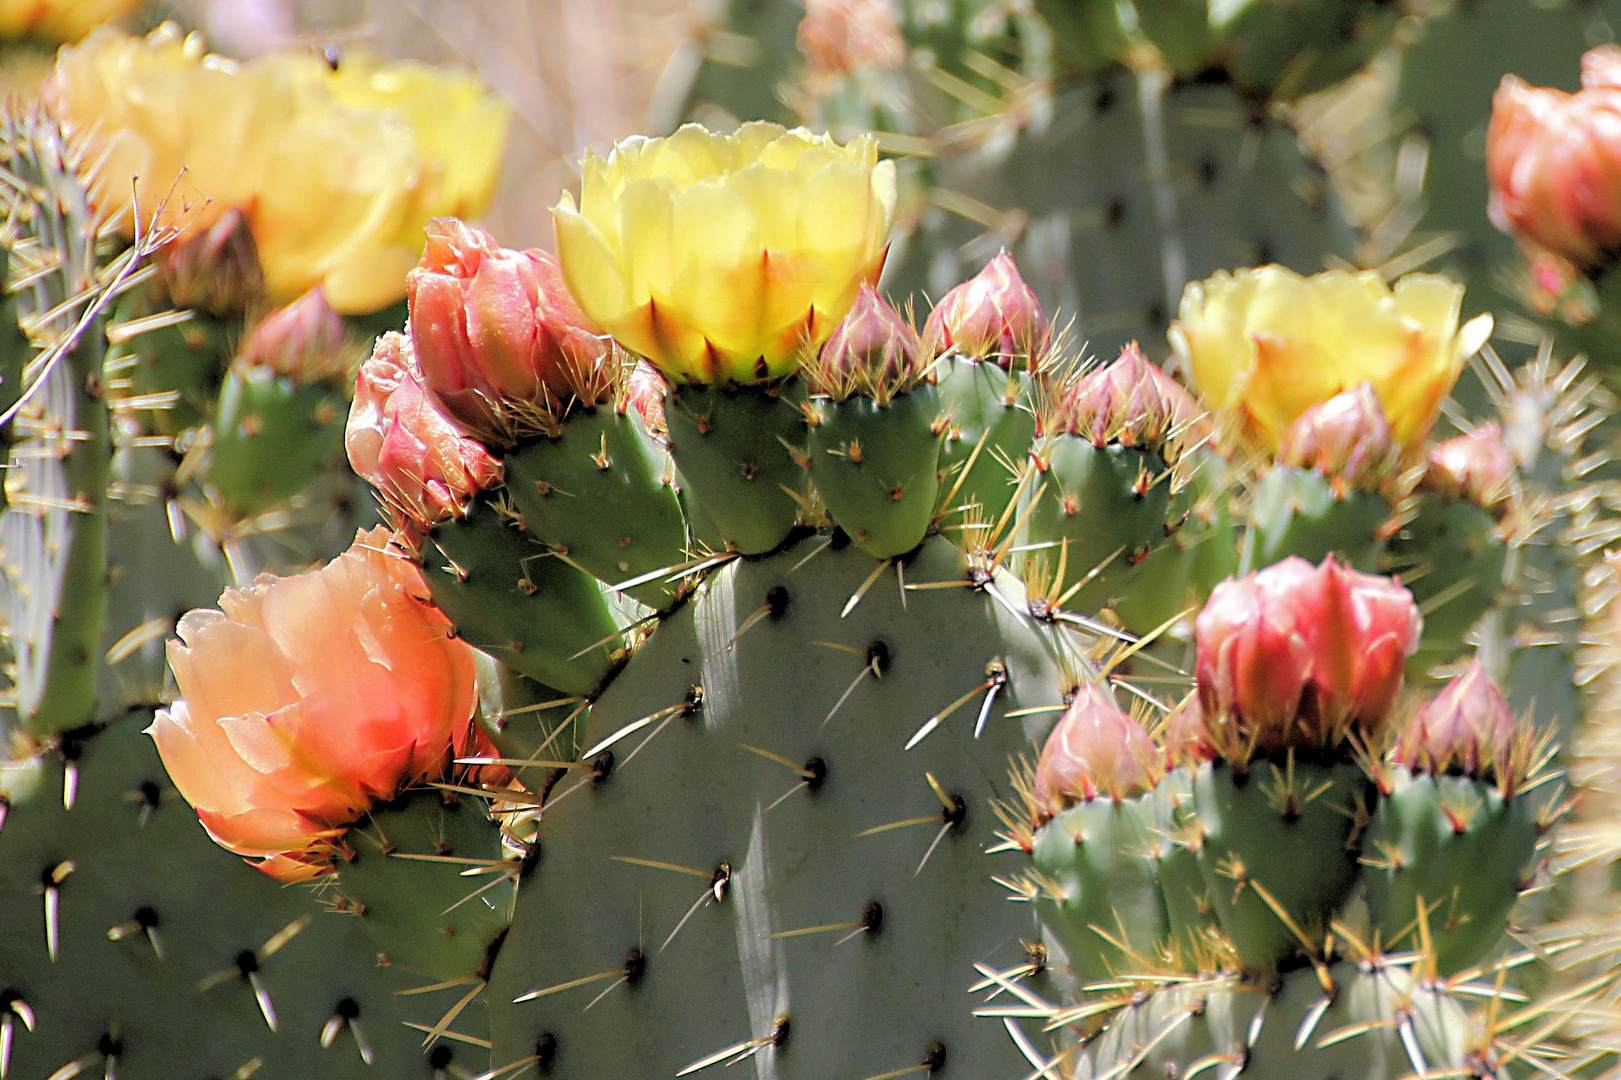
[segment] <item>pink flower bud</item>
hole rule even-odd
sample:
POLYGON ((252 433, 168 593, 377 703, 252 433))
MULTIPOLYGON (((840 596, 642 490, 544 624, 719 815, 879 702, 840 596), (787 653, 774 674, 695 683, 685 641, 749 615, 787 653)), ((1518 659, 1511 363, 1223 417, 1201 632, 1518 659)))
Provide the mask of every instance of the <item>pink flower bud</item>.
POLYGON ((229 208, 205 230, 191 232, 159 249, 152 257, 165 301, 179 308, 195 309, 219 318, 240 316, 264 296, 265 285, 254 239, 241 211, 229 208))
POLYGON ((598 369, 609 355, 609 343, 596 333, 565 287, 554 257, 540 250, 518 251, 499 247, 489 235, 452 217, 431 221, 422 261, 408 276, 410 331, 424 382, 462 423, 489 442, 511 442, 520 425, 523 408, 553 412, 560 410, 581 387, 594 384, 598 369))
POLYGON ((217 843, 241 855, 269 860, 264 869, 286 879, 327 869, 331 841, 373 804, 395 797, 406 785, 445 774, 452 756, 466 745, 475 698, 473 650, 454 636, 446 618, 426 602, 427 588, 416 565, 390 546, 386 528, 358 533, 353 547, 323 568, 293 577, 261 576, 250 588, 226 590, 217 609, 192 610, 181 619, 168 656, 182 696, 171 708, 159 710, 148 730, 172 779, 217 843))
POLYGON ((862 285, 851 310, 832 332, 809 371, 815 389, 841 400, 858 391, 882 399, 910 388, 922 374, 920 342, 913 328, 869 285, 862 285))
POLYGON ((625 384, 624 403, 639 414, 648 433, 659 439, 667 437, 667 428, 664 412, 664 399, 668 392, 668 384, 656 368, 645 360, 638 360, 625 384))
POLYGON ((1496 421, 1480 426, 1472 432, 1443 441, 1430 449, 1423 485, 1449 498, 1467 499, 1489 510, 1506 510, 1516 497, 1517 475, 1515 462, 1496 421))
POLYGON ((1401 685, 1404 661, 1416 649, 1421 623, 1410 593, 1390 579, 1343 568, 1330 556, 1319 568, 1294 556, 1265 569, 1218 585, 1196 621, 1196 680, 1207 731, 1225 757, 1297 746, 1334 746, 1354 727, 1371 736, 1385 723, 1401 685))
POLYGON ((1162 451, 1171 443, 1186 445, 1199 442, 1210 434, 1208 418, 1196 400, 1179 384, 1143 355, 1136 343, 1127 344, 1115 362, 1093 370, 1080 379, 1060 404, 1060 421, 1063 429, 1101 446, 1113 441, 1162 451))
POLYGON ((1487 169, 1491 187, 1490 214, 1499 228, 1517 233, 1529 243, 1588 269, 1598 266, 1621 250, 1621 77, 1621 47, 1606 45, 1588 52, 1582 62, 1582 89, 1573 95, 1553 88, 1532 87, 1513 75, 1505 76, 1495 94, 1487 141, 1487 169))
POLYGON ((1158 749, 1139 723, 1119 708, 1108 688, 1092 682, 1082 685, 1045 744, 1036 773, 1034 791, 1039 816, 1049 817, 1074 803, 1105 795, 1116 801, 1150 790, 1159 778, 1158 749))
POLYGON ((342 318, 327 301, 324 289, 318 285, 293 302, 266 315, 247 333, 238 350, 238 360, 247 364, 269 368, 278 374, 304 383, 328 376, 344 365, 345 326, 342 318))
POLYGON ((930 314, 923 333, 933 355, 948 349, 978 359, 990 358, 1007 368, 1028 366, 1029 360, 1046 346, 1050 327, 1033 292, 1023 281, 1012 258, 1004 251, 991 260, 975 277, 947 292, 930 314))
POLYGON ((1451 680, 1437 696, 1419 709, 1400 736, 1393 757, 1396 762, 1417 771, 1439 774, 1455 767, 1474 777, 1480 777, 1490 768, 1502 774, 1519 731, 1510 705, 1477 658, 1464 673, 1451 680))
POLYGON ((1297 418, 1285 434, 1278 451, 1278 460, 1285 464, 1317 472, 1348 487, 1373 486, 1390 467, 1395 447, 1391 429, 1372 384, 1366 382, 1310 407, 1297 418))
POLYGON ((806 0, 804 16, 797 30, 797 43, 807 62, 807 73, 813 83, 820 83, 852 72, 871 69, 892 69, 902 67, 906 58, 906 42, 900 31, 894 0, 806 0))
POLYGON ((409 525, 423 533, 442 520, 463 513, 474 493, 502 482, 502 465, 476 440, 464 434, 422 387, 410 350, 409 340, 397 332, 386 333, 377 341, 372 357, 361 367, 344 437, 352 469, 372 484, 395 511, 400 526, 409 525))

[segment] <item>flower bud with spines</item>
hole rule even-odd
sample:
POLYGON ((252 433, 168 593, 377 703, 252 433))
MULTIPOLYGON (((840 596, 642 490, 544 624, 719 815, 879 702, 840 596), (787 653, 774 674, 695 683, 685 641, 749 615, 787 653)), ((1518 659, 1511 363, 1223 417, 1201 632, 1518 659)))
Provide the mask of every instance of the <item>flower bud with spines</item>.
POLYGON ((1499 516, 1510 511, 1518 499, 1518 475, 1514 459, 1503 437, 1499 423, 1492 421, 1464 434, 1443 441, 1431 447, 1427 457, 1427 468, 1419 486, 1451 499, 1466 499, 1499 516))
POLYGON ((1544 763, 1545 744, 1519 722, 1478 658, 1411 717, 1377 777, 1380 793, 1362 839, 1362 861, 1370 919, 1385 949, 1430 948, 1426 961, 1445 977, 1477 964, 1501 946, 1509 912, 1532 868, 1541 828, 1534 800, 1524 797, 1544 763))
POLYGON ((1391 526, 1392 506, 1389 498, 1398 469, 1398 450, 1373 385, 1365 382, 1307 408, 1286 431, 1278 448, 1276 462, 1265 471, 1251 501, 1254 562, 1263 566, 1293 555, 1315 563, 1332 553, 1359 569, 1375 569, 1391 526))
POLYGON ((156 299, 162 303, 205 313, 215 318, 238 317, 261 304, 265 293, 265 283, 253 237, 241 210, 229 209, 205 229, 190 233, 158 249, 152 260, 157 272, 156 299))
POLYGON ((1035 774, 1034 791, 1038 817, 1048 818, 1077 803, 1105 797, 1117 802, 1144 793, 1157 782, 1160 772, 1155 745, 1139 723, 1120 708, 1110 691, 1099 683, 1082 684, 1046 742, 1035 774))
POLYGON ((1178 460, 1183 447, 1207 442, 1211 433, 1210 419, 1189 392, 1144 356, 1136 342, 1127 345, 1116 360, 1083 376, 1060 402, 1057 420, 1061 430, 1090 440, 1097 448, 1112 443, 1155 451, 1170 464, 1178 460))
POLYGON ((1221 757, 1241 766, 1256 753, 1274 753, 1291 748, 1336 750, 1354 732, 1365 742, 1376 741, 1386 726, 1403 678, 1403 662, 1416 646, 1422 623, 1409 591, 1387 578, 1346 569, 1331 557, 1316 568, 1296 557, 1217 587, 1196 620, 1197 682, 1206 731, 1221 757))
POLYGON ((1085 983, 1100 980, 1129 963, 1131 955, 1153 956, 1168 932, 1160 893, 1155 785, 1161 778, 1159 750, 1140 724, 1120 708, 1106 684, 1083 683, 1045 744, 1030 790, 1030 815, 1035 829, 1030 852, 1036 872, 1034 906, 1045 927, 1061 942, 1073 973, 1085 983))
POLYGON ((1003 250, 973 278, 950 289, 929 314, 923 336, 933 354, 947 351, 978 360, 991 360, 1008 369, 1032 369, 1039 366, 1039 359, 1049 341, 1050 327, 1038 300, 1020 275, 1012 257, 1003 250))
POLYGON ((1045 434, 1032 449, 1029 463, 1034 506, 1027 521, 1031 544, 1047 547, 1034 556, 1050 567, 1059 563, 1067 580, 1089 579, 1073 602, 1082 609, 1100 607, 1118 595, 1128 572, 1175 529, 1168 516, 1175 479, 1171 466, 1178 456, 1182 436, 1194 431, 1201 422, 1196 405, 1133 345, 1128 345, 1114 363, 1077 375, 1070 386, 1056 388, 1040 422, 1045 434))
POLYGON ((1050 328, 1034 295, 1023 282, 1009 254, 1001 252, 972 279, 951 289, 932 310, 923 333, 925 353, 932 358, 941 402, 940 426, 945 436, 940 463, 955 494, 945 512, 968 527, 951 529, 961 543, 974 544, 974 534, 988 532, 1004 520, 1018 486, 1017 464, 1026 461, 1036 434, 1036 411, 1032 402, 1032 375, 1050 366, 1050 328))
POLYGON ((346 367, 349 361, 343 318, 328 304, 323 287, 317 286, 296 300, 267 314, 249 329, 238 349, 237 362, 264 368, 299 383, 309 383, 328 378, 346 367))
POLYGON ((807 446, 811 476, 831 515, 862 550, 882 559, 916 548, 931 524, 940 483, 937 467, 942 432, 938 423, 939 398, 934 384, 926 380, 928 365, 915 332, 870 286, 863 286, 852 308, 804 371, 813 396, 804 409, 810 427, 807 446))
POLYGON ((1416 712, 1399 735, 1391 761, 1412 771, 1439 775, 1455 771, 1475 779, 1494 777, 1512 790, 1515 786, 1511 761, 1517 756, 1520 728, 1509 704, 1478 658, 1416 712))
POLYGON ((234 513, 249 516, 302 493, 320 470, 332 464, 342 445, 347 404, 337 382, 352 360, 342 319, 328 303, 319 285, 288 305, 265 316, 249 331, 224 379, 215 407, 208 479, 234 513))

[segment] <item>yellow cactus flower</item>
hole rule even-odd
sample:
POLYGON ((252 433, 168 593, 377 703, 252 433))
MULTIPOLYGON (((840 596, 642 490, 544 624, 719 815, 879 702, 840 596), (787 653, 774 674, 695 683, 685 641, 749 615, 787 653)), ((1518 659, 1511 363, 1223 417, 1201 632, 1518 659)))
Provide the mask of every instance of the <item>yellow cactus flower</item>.
POLYGON ((76 41, 98 25, 131 13, 143 6, 144 0, 0 0, 0 38, 11 40, 28 38, 38 41, 59 43, 76 41))
POLYGON ((1458 327, 1463 287, 1443 276, 1411 273, 1390 287, 1377 272, 1333 270, 1306 277, 1278 265, 1228 272, 1187 285, 1169 337, 1208 408, 1217 414, 1239 417, 1245 436, 1273 451, 1292 423, 1310 407, 1365 382, 1373 386, 1399 445, 1413 447, 1426 436, 1467 359, 1483 345, 1491 330, 1492 318, 1486 314, 1458 327))
POLYGON ((792 372, 807 349, 823 342, 852 306, 862 284, 875 282, 884 260, 897 193, 893 163, 878 161, 876 141, 864 134, 842 147, 827 137, 756 121, 727 136, 688 124, 666 139, 633 138, 622 143, 605 159, 587 155, 579 204, 567 193, 554 210, 558 253, 566 281, 584 312, 628 349, 649 359, 671 382, 760 382, 792 372))
POLYGON ((81 126, 104 161, 93 195, 98 211, 132 233, 135 215, 188 233, 205 229, 228 209, 239 208, 247 219, 272 297, 283 302, 320 285, 339 312, 360 313, 382 308, 405 295, 405 275, 420 256, 426 221, 445 214, 476 215, 493 193, 508 121, 508 106, 485 92, 474 76, 413 63, 383 63, 361 54, 347 54, 336 73, 309 52, 282 53, 240 63, 206 53, 202 40, 167 24, 143 39, 104 29, 62 53, 45 93, 64 118, 81 126))

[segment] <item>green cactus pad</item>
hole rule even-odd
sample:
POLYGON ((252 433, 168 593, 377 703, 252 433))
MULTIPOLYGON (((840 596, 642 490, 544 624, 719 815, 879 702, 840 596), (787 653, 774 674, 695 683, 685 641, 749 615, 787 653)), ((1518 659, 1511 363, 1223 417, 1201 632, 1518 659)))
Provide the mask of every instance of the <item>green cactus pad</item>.
POLYGON ((1059 544, 1066 549, 1067 578, 1072 582, 1099 570, 1094 580, 1077 595, 1076 606, 1082 609, 1098 605, 1116 593, 1132 564, 1165 538, 1171 489, 1169 469, 1157 453, 1115 444, 1098 447, 1080 436, 1060 435, 1037 452, 1047 467, 1032 480, 1035 505, 1027 521, 1030 544, 1052 544, 1055 550, 1044 553, 1049 566, 1056 566, 1059 544))
MULTIPOLYGON (((686 530, 667 464, 633 417, 603 407, 570 416, 557 439, 540 439, 505 457, 506 487, 522 517, 525 530, 610 585, 682 563, 687 545, 686 530)), ((628 590, 631 595, 655 608, 667 607, 674 599, 674 587, 661 579, 628 590)))
MULTIPOLYGON (((420 1033, 402 1027, 407 1018, 431 1026, 463 990, 409 998, 397 995, 418 983, 376 963, 376 947, 362 934, 359 921, 330 913, 308 886, 281 886, 213 843, 168 780, 149 739, 140 731, 150 716, 134 713, 47 756, 34 796, 10 807, 0 834, 0 907, 7 919, 0 937, 0 1000, 19 996, 36 1015, 31 1032, 12 1013, 9 1078, 115 1075, 120 1080, 165 1080, 253 1074, 258 1080, 344 1080, 374 1077, 431 1080, 420 1033), (46 928, 47 883, 56 883, 56 958, 48 953, 46 928), (72 809, 64 809, 64 769, 70 759, 76 779, 72 809), (344 1014, 351 1014, 373 1060, 368 1066, 344 1014), (260 1009, 255 981, 277 1022, 273 1032, 260 1009), (322 1033, 331 1024, 332 1037, 323 1049, 322 1033)), ((469 1009, 451 1029, 480 1036, 481 1010, 469 1009)), ((468 1067, 479 1060, 463 1048, 454 1055, 468 1067)))
POLYGON ((945 511, 948 523, 976 520, 993 525, 1000 521, 1016 493, 1019 473, 1028 457, 1035 434, 1035 417, 1028 400, 1030 380, 1025 372, 1009 372, 994 363, 983 363, 959 356, 948 356, 937 363, 938 390, 945 431, 940 456, 944 490, 957 489, 945 511), (959 507, 978 507, 968 511, 958 511, 959 507))
POLYGON ((1129 632, 1146 635, 1180 614, 1201 607, 1216 583, 1238 572, 1240 536, 1236 520, 1228 508, 1232 494, 1210 478, 1210 471, 1220 465, 1219 459, 1200 450, 1201 465, 1189 470, 1190 481, 1171 497, 1167 526, 1175 531, 1134 566, 1130 567, 1111 607, 1129 632))
POLYGON ((1386 963, 1358 964, 1339 962, 1320 974, 1310 967, 1289 973, 1275 987, 1221 975, 1169 985, 1114 1015, 1104 1033, 1077 1064, 1075 1080, 1114 1078, 1154 1080, 1205 1073, 1313 1080, 1383 1080, 1431 1074, 1497 1077, 1500 1073, 1471 1057, 1473 1026, 1465 1007, 1442 987, 1420 981, 1406 968, 1386 963))
POLYGON ((841 402, 816 402, 819 420, 809 431, 810 474, 835 523, 847 532, 858 547, 877 558, 888 558, 911 550, 921 542, 933 518, 939 484, 937 468, 941 439, 935 427, 940 401, 934 386, 921 385, 882 404, 859 394, 841 402))
POLYGON ((308 487, 318 472, 333 461, 342 449, 347 405, 340 393, 322 384, 300 385, 267 369, 238 367, 226 374, 213 420, 213 438, 208 479, 228 504, 243 514, 252 514, 271 507, 308 487))
POLYGON ((1169 771, 1156 787, 1154 795, 1156 813, 1154 845, 1168 929, 1174 946, 1191 959, 1200 951, 1209 951, 1210 931, 1218 927, 1208 885, 1200 871, 1197 858, 1186 844, 1198 828, 1192 794, 1192 772, 1183 766, 1169 771))
POLYGON ((1168 934, 1168 921, 1160 885, 1155 797, 1153 793, 1117 802, 1105 796, 1087 800, 1059 814, 1037 832, 1031 857, 1045 887, 1033 903, 1044 926, 1062 945, 1072 972, 1083 986, 1139 967, 1145 958, 1152 958, 1168 934))
POLYGON ((665 414, 674 457, 692 499, 713 522, 726 543, 745 555, 769 552, 781 544, 797 521, 807 477, 803 462, 806 427, 799 405, 788 397, 801 391, 796 383, 782 388, 720 388, 683 384, 672 389, 665 400, 665 414))
POLYGON ((493 504, 479 500, 465 517, 437 525, 424 547, 425 573, 433 599, 465 639, 528 677, 572 694, 590 693, 609 670, 619 648, 618 627, 594 578, 552 553, 507 522, 493 504))
POLYGON ((1472 502, 1426 493, 1418 497, 1411 520, 1391 539, 1385 561, 1385 571, 1396 575, 1412 593, 1425 619, 1418 652, 1409 660, 1409 670, 1416 675, 1465 651, 1467 635, 1502 590, 1508 547, 1490 513, 1472 502))
POLYGON ((1535 801, 1524 796, 1506 801, 1494 785, 1466 777, 1417 775, 1398 769, 1393 777, 1394 791, 1380 799, 1362 839, 1363 874, 1372 922, 1386 950, 1421 948, 1425 941, 1418 924, 1421 897, 1437 970, 1448 977, 1481 961, 1502 944, 1509 913, 1532 866, 1538 840, 1535 801))
POLYGON ((390 964, 430 982, 486 975, 507 927, 513 891, 509 864, 503 861, 499 832, 482 805, 434 791, 411 792, 396 806, 376 809, 346 835, 347 857, 338 861, 338 889, 351 912, 390 964))
MULTIPOLYGON (((598 699, 587 741, 592 769, 571 772, 554 790, 520 886, 515 920, 491 980, 497 1068, 541 1053, 555 1079, 670 1076, 728 1047, 755 1054, 777 1078, 869 1077, 919 1064, 941 1043, 953 1076, 1022 1076, 1026 1065, 999 1024, 973 1018, 976 961, 1001 971, 1022 964, 1038 931, 1028 906, 1011 904, 992 875, 1017 870, 1019 855, 985 856, 998 826, 987 800, 1001 793, 1011 755, 1027 752, 1061 706, 1055 641, 966 580, 965 557, 944 538, 927 542, 898 574, 851 546, 836 551, 819 535, 768 559, 731 561, 664 622, 598 699)), ((1023 598, 1016 581, 999 574, 994 584, 1015 609, 1023 598)))
POLYGON ((1193 798, 1201 833, 1195 854, 1221 926, 1246 971, 1271 972, 1281 958, 1306 945, 1296 933, 1319 936, 1354 885, 1357 869, 1356 855, 1347 848, 1358 802, 1368 783, 1359 766, 1256 762, 1242 775, 1224 761, 1203 765, 1194 777, 1193 798), (1311 872, 1302 874, 1302 852, 1311 852, 1311 872))
MULTIPOLYGON (((226 370, 234 350, 236 325, 195 310, 186 322, 147 331, 109 350, 108 367, 115 372, 122 363, 128 363, 132 394, 159 395, 166 399, 163 407, 155 407, 148 412, 150 426, 160 434, 173 435, 197 425, 210 415, 221 387, 221 374, 226 370)), ((145 298, 132 295, 122 300, 115 315, 118 321, 138 319, 152 314, 145 298)))
POLYGON ((1332 553, 1348 565, 1370 573, 1377 569, 1384 549, 1383 528, 1392 515, 1390 505, 1377 494, 1355 490, 1336 493, 1333 483, 1318 473, 1278 464, 1264 475, 1254 494, 1252 508, 1250 566, 1260 569, 1294 555, 1316 564, 1332 553))

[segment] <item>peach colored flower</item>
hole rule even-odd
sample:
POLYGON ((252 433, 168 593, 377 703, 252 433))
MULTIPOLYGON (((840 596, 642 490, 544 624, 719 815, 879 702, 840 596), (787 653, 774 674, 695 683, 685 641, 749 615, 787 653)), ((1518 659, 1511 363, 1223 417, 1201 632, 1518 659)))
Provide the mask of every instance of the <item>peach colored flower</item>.
POLYGON ((159 710, 149 730, 172 779, 216 842, 285 880, 321 874, 329 864, 327 845, 372 805, 447 769, 452 749, 467 745, 475 693, 472 649, 451 635, 449 622, 425 601, 427 589, 417 566, 389 547, 389 533, 381 527, 358 533, 353 547, 323 568, 293 577, 261 576, 252 587, 226 590, 217 609, 195 609, 182 617, 168 657, 182 696, 170 708, 159 710))

